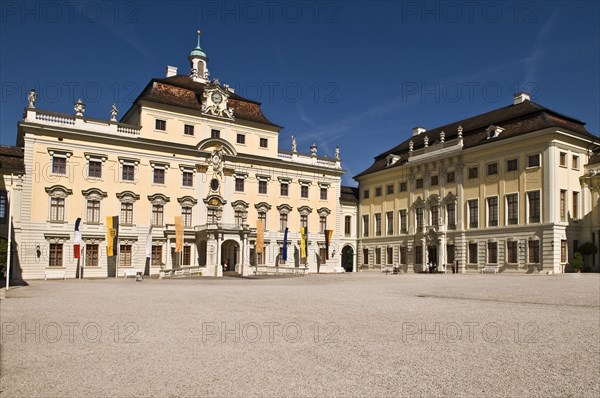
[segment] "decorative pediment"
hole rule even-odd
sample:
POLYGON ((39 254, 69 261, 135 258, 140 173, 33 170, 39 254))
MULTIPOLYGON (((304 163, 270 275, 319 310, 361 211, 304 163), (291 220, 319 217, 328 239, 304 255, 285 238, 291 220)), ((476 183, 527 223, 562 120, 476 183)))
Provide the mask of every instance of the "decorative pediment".
POLYGON ((260 212, 265 212, 271 209, 271 205, 265 202, 262 202, 255 204, 255 208, 260 212))
POLYGON ((298 208, 298 212, 302 215, 308 215, 312 212, 312 208, 311 208, 308 206, 302 206, 298 208))
POLYGON ((437 194, 431 194, 428 199, 429 205, 438 205, 440 202, 440 196, 437 194))
POLYGON ((116 196, 118 200, 122 203, 134 203, 135 201, 140 199, 140 195, 135 193, 131 191, 124 191, 120 193, 116 193, 116 196))
POLYGON ((149 194, 148 199, 153 205, 163 205, 169 202, 170 200, 171 199, 163 194, 159 193, 157 194, 150 195, 149 194))
POLYGON ((453 194, 451 190, 446 196, 444 199, 444 202, 448 204, 449 203, 455 203, 457 202, 457 198, 456 195, 453 194))
POLYGON ((47 187, 45 189, 46 193, 48 193, 50 197, 57 198, 65 198, 69 195, 72 195, 73 191, 61 185, 53 185, 55 186, 47 187))
POLYGON ((286 204, 283 204, 276 207, 279 212, 279 213, 284 214, 289 214, 289 213, 292 209, 292 207, 286 204))
POLYGON ((424 203, 423 199, 419 196, 413 203, 414 207, 417 208, 424 207, 424 203))
POLYGON ((82 194, 86 199, 91 200, 100 200, 106 197, 107 197, 107 193, 96 188, 91 188, 86 190, 82 190, 82 194))
POLYGON ((202 113, 213 116, 234 120, 234 108, 230 108, 227 106, 230 93, 229 91, 224 89, 217 84, 210 84, 205 89, 203 93, 202 104, 202 113))
POLYGON ((232 201, 231 205, 234 209, 235 210, 240 210, 238 211, 247 210, 249 206, 249 204, 248 203, 242 200, 237 200, 233 202, 232 201))
POLYGON ((208 206, 206 207, 219 208, 223 206, 228 202, 219 195, 209 195, 202 201, 208 206))
POLYGON ((190 196, 185 196, 177 199, 179 204, 182 206, 180 207, 188 208, 192 207, 196 205, 198 201, 194 198, 190 196))
POLYGON ((198 151, 208 152, 212 154, 216 150, 221 150, 223 155, 228 155, 233 156, 237 155, 237 152, 231 143, 221 138, 206 138, 198 143, 196 147, 198 151))
POLYGON ((330 214, 331 214, 331 210, 330 210, 327 208, 323 207, 318 209, 317 212, 320 216, 326 216, 330 214))

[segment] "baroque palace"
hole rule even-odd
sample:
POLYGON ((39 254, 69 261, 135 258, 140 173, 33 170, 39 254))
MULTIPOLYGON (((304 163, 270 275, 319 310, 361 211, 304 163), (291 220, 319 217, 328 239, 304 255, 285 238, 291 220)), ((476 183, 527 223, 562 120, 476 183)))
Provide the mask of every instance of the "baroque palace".
MULTIPOLYGON (((294 137, 288 150, 280 150, 279 127, 263 115, 260 103, 238 96, 230 86, 208 78, 207 56, 198 43, 189 56, 190 74, 178 75, 177 68, 168 66, 165 78, 153 78, 118 122, 114 104, 109 121, 85 117, 85 103, 74 103, 74 114, 63 114, 37 109, 37 93, 30 92, 23 120, 18 123, 17 147, 0 147, 0 241, 12 247, 7 257, 13 279, 96 277, 114 277, 140 272, 149 275, 166 274, 172 270, 193 269, 200 275, 221 276, 225 272, 247 275, 260 269, 266 272, 347 272, 395 266, 405 272, 423 272, 434 262, 438 270, 513 272, 562 272, 580 245, 590 241, 600 248, 600 140, 584 128, 585 123, 533 103, 525 92, 515 95, 514 104, 434 129, 414 128, 410 138, 376 157, 370 167, 355 177, 359 188, 341 186, 342 170, 339 149, 328 157, 319 155, 314 143, 308 153, 299 153, 294 137)), ((594 254, 588 261, 597 272, 600 256, 594 254)))

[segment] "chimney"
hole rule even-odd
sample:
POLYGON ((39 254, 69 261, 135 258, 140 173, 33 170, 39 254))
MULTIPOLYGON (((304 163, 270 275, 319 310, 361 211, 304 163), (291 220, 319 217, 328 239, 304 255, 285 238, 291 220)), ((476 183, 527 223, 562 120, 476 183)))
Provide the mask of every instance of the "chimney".
POLYGON ((412 131, 413 132, 413 136, 417 136, 421 134, 422 133, 426 132, 426 129, 422 127, 414 127, 412 131))
POLYGON ((521 92, 516 94, 515 93, 514 98, 513 105, 516 105, 522 103, 526 101, 530 101, 530 97, 527 93, 523 92, 521 92))
POLYGON ((167 66, 167 70, 166 75, 167 79, 169 77, 176 76, 177 74, 177 67, 171 66, 167 66))

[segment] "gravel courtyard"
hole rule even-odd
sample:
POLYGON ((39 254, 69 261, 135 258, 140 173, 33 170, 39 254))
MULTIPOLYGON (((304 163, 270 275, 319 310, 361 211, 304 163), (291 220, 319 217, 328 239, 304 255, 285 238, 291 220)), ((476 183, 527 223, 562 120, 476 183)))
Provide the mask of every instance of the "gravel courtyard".
POLYGON ((364 273, 282 278, 246 279, 234 277, 175 280, 146 279, 140 283, 132 279, 106 280, 32 281, 29 286, 11 289, 0 303, 1 328, 0 395, 4 397, 38 397, 243 396, 282 396, 399 397, 428 396, 500 397, 596 397, 600 395, 600 274, 527 275, 391 275, 364 273))

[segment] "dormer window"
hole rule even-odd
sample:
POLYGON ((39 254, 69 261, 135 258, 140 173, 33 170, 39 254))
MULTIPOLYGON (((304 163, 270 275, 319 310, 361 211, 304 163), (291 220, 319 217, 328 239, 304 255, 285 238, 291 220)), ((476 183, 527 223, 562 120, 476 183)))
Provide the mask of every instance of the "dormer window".
POLYGON ((496 138, 506 129, 493 125, 490 125, 486 130, 487 135, 487 139, 491 139, 496 138))
POLYGON ((394 164, 400 159, 400 156, 391 154, 387 156, 386 168, 387 167, 391 166, 394 164))

